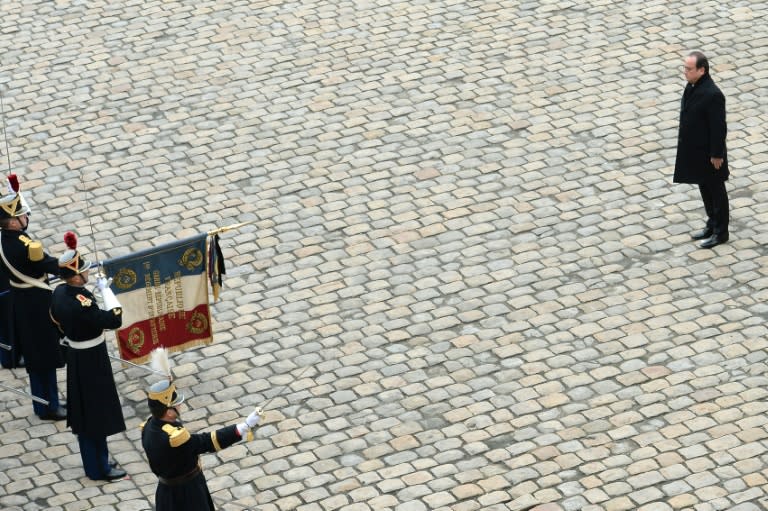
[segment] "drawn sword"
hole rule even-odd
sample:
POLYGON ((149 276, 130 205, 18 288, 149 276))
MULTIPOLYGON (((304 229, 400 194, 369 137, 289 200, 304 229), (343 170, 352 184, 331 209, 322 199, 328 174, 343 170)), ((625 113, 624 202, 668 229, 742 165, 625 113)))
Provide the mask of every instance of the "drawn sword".
POLYGON ((18 389, 13 388, 0 383, 0 388, 1 388, 6 390, 31 399, 37 402, 46 406, 49 406, 49 402, 43 399, 18 389))

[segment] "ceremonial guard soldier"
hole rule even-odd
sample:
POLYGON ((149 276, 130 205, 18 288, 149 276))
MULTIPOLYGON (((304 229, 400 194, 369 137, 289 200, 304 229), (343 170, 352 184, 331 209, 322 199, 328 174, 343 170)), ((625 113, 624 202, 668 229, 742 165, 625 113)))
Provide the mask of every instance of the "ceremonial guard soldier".
POLYGON ((126 476, 125 471, 109 463, 107 437, 126 430, 126 428, 103 333, 105 329, 119 328, 122 323, 122 309, 112 290, 106 277, 98 276, 95 282, 104 302, 104 310, 99 307, 94 296, 85 286, 88 281, 90 264, 77 252, 77 236, 68 231, 63 238, 68 249, 61 257, 58 262, 60 276, 65 282, 54 290, 50 313, 52 318, 66 338, 64 342, 67 346, 67 381, 68 413, 67 422, 78 439, 81 457, 86 475, 93 480, 114 480, 126 476))
POLYGON ((45 253, 41 243, 28 237, 26 230, 29 224, 30 209, 19 191, 19 183, 15 173, 8 177, 11 192, 0 200, 0 269, 9 280, 12 322, 10 326, 14 341, 21 349, 29 376, 31 393, 41 400, 47 401, 47 405, 33 400, 33 411, 43 420, 62 420, 66 418, 66 410, 60 406, 56 373, 56 369, 64 366, 64 356, 59 343, 59 333, 49 315, 52 292, 48 279, 48 274, 57 275, 59 270, 57 259, 45 253))
POLYGON ((164 380, 151 386, 148 392, 148 404, 152 415, 142 426, 142 441, 151 469, 159 478, 155 503, 157 511, 211 511, 215 509, 199 461, 199 454, 217 451, 228 447, 244 438, 250 441, 253 437, 252 430, 259 423, 262 413, 261 409, 257 408, 249 414, 243 423, 225 427, 209 433, 190 433, 182 424, 178 407, 185 398, 176 392, 175 384, 169 380, 164 380))

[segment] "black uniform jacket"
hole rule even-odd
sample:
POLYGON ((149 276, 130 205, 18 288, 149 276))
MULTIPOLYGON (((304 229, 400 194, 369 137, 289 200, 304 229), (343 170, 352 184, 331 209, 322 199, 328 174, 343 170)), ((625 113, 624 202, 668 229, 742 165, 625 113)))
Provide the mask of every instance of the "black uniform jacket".
POLYGON ((0 263, 0 342, 11 347, 11 352, 0 347, 0 357, 3 367, 13 368, 19 363, 21 356, 21 347, 17 345, 17 341, 13 333, 13 313, 9 278, 2 263, 0 263))
POLYGON ((725 102, 725 97, 709 75, 703 75, 695 85, 687 84, 682 98, 676 161, 673 182, 678 183, 699 183, 728 179, 729 173, 726 151, 726 136, 727 132, 725 102), (720 169, 716 170, 709 160, 714 157, 725 159, 720 169))
MULTIPOLYGON (((46 370, 64 367, 64 355, 59 343, 60 335, 49 315, 52 291, 35 287, 22 288, 13 286, 22 282, 6 268, 1 259, 0 266, 8 276, 11 284, 10 293, 13 321, 13 334, 17 343, 21 347, 27 370, 32 371, 46 370)), ((20 231, 1 230, 0 236, 3 252, 10 265, 23 274, 48 284, 47 274, 57 275, 59 271, 57 259, 45 253, 40 261, 34 261, 30 259, 27 245, 31 240, 26 234, 20 231)))
POLYGON ((122 323, 122 311, 118 308, 108 311, 100 309, 92 293, 83 287, 77 287, 63 284, 54 289, 51 307, 51 315, 58 323, 61 330, 71 342, 71 347, 67 351, 67 385, 68 407, 67 421, 74 434, 99 437, 107 436, 126 430, 121 406, 115 384, 106 342, 102 342, 95 346, 76 350, 77 343, 103 338, 103 330, 119 328, 122 323))
POLYGON ((199 454, 218 451, 238 442, 241 438, 235 426, 228 426, 209 433, 191 433, 179 422, 168 422, 151 417, 142 426, 142 444, 145 450, 151 470, 161 479, 156 492, 156 511, 211 511, 215 509, 203 474, 199 467, 199 454))

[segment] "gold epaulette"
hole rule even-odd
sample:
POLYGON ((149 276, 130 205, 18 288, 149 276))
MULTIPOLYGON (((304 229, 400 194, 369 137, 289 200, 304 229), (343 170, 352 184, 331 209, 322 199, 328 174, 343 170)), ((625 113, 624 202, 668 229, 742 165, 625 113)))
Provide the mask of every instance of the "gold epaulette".
POLYGON ((177 427, 170 424, 166 424, 162 426, 162 430, 168 434, 169 438, 169 443, 171 447, 178 447, 182 445, 188 441, 191 437, 190 433, 182 426, 181 427, 177 427))
POLYGON ((31 239, 24 235, 20 235, 19 239, 26 247, 28 251, 28 257, 30 261, 35 262, 39 261, 43 259, 44 255, 43 247, 41 242, 31 239))
POLYGON ((143 422, 139 425, 140 430, 144 431, 143 430, 144 428, 149 419, 143 422))

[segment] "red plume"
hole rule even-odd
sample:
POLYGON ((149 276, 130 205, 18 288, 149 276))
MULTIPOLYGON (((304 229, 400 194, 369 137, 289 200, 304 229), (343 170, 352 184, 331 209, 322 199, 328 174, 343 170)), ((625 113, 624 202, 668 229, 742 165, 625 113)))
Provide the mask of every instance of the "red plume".
POLYGON ((18 193, 19 189, 19 184, 18 179, 16 174, 10 174, 8 177, 8 181, 12 189, 15 193, 18 193))
POLYGON ((67 231, 64 236, 64 241, 66 245, 69 249, 75 250, 77 247, 77 236, 71 231, 67 231))

